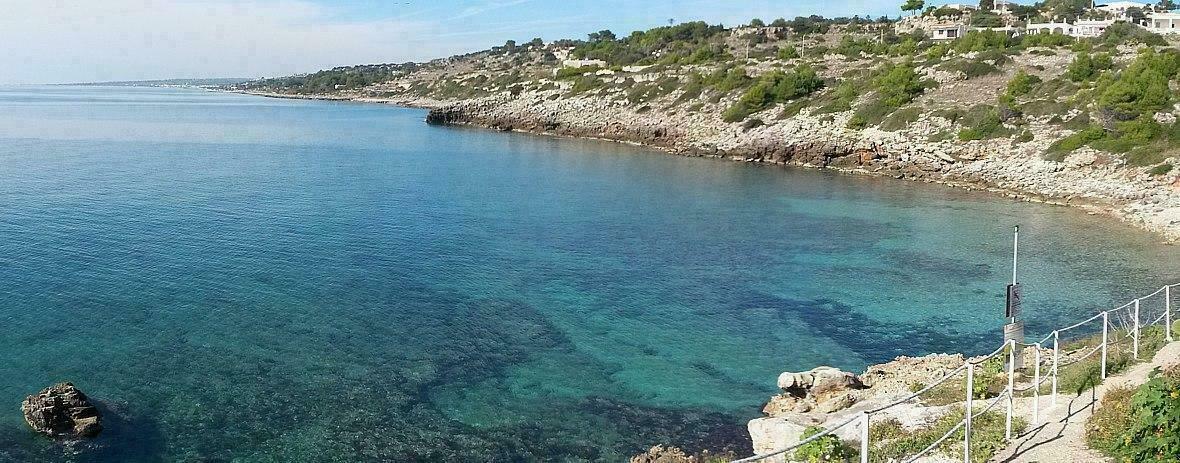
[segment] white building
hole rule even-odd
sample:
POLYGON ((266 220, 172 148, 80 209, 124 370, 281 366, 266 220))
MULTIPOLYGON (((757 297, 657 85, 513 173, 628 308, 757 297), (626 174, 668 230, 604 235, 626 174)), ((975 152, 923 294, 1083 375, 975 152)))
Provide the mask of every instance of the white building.
POLYGON ((931 39, 938 41, 953 40, 963 36, 967 33, 968 28, 965 24, 951 23, 950 23, 936 25, 930 28, 931 39))
POLYGON ((977 4, 973 4, 950 3, 942 5, 942 8, 955 9, 962 11, 975 10, 979 9, 977 4))
POLYGON ((1074 36, 1074 25, 1063 22, 1050 22, 1048 23, 1029 23, 1026 27, 1026 34, 1060 34, 1074 36))
POLYGON ((1074 26, 1073 34, 1070 35, 1077 38, 1091 38, 1101 36, 1107 28, 1114 24, 1114 20, 1078 20, 1074 26))
POLYGON ((1175 34, 1180 33, 1180 13, 1164 12, 1154 12, 1148 14, 1144 25, 1143 26, 1146 30, 1160 34, 1175 34))
POLYGON ((1145 11, 1151 6, 1146 3, 1127 1, 1118 1, 1096 6, 1096 9, 1113 15, 1120 18, 1126 18, 1126 11, 1131 8, 1138 8, 1145 11))

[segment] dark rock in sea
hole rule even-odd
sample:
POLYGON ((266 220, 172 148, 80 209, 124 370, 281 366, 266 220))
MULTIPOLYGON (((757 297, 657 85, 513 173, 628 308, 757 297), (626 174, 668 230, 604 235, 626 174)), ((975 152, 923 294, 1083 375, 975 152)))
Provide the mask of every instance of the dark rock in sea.
POLYGON ((22 402, 21 409, 27 423, 36 431, 55 437, 68 438, 93 437, 102 432, 101 417, 97 409, 86 395, 69 382, 64 382, 48 387, 36 395, 30 395, 22 402))

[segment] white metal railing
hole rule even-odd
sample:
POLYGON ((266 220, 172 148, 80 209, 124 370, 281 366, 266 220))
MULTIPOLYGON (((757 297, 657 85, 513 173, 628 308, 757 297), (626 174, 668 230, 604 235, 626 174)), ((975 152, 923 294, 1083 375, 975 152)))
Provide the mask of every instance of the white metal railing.
POLYGON ((1164 322, 1165 342, 1172 342, 1172 294, 1180 284, 1165 285, 1154 292, 1113 309, 1101 312, 1087 319, 1064 328, 1055 330, 1035 343, 1019 343, 1014 340, 1007 341, 994 351, 984 356, 966 360, 964 364, 944 374, 941 378, 911 394, 882 406, 860 412, 835 425, 785 448, 733 461, 732 463, 749 463, 782 456, 789 462, 789 453, 848 426, 855 422, 860 435, 859 458, 860 463, 868 463, 871 445, 869 433, 871 417, 889 409, 918 398, 962 372, 966 372, 966 389, 963 419, 921 451, 902 460, 909 463, 933 451, 958 431, 963 430, 963 462, 971 462, 970 447, 973 420, 996 407, 1002 401, 1006 404, 1005 419, 1005 439, 1012 439, 1015 393, 1032 390, 1033 397, 1031 413, 1033 426, 1040 422, 1040 389, 1047 380, 1051 383, 1050 406, 1057 406, 1059 369, 1082 361, 1100 352, 1100 381, 1105 380, 1108 370, 1109 347, 1125 344, 1130 338, 1133 359, 1138 361, 1142 328, 1164 322), (979 412, 974 411, 974 397, 975 371, 977 366, 1007 352, 1007 384, 1004 390, 979 412), (1102 320, 1101 341, 1086 353, 1075 355, 1084 348, 1072 352, 1067 360, 1061 360, 1061 337, 1063 333, 1082 327, 1098 319, 1102 320), (1017 345, 1034 348, 1033 382, 1019 388, 1015 387, 1015 358, 1017 345), (1163 294, 1163 313, 1145 326, 1140 323, 1142 302, 1163 294), (1052 340, 1052 354, 1049 375, 1041 375, 1043 345, 1052 340), (1122 337, 1112 341, 1110 332, 1112 314, 1121 327, 1122 337))

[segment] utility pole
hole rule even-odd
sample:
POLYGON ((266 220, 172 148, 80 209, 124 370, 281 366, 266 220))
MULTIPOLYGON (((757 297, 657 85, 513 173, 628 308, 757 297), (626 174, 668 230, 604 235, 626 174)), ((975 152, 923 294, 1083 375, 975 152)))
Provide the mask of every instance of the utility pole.
MULTIPOLYGON (((1012 279, 1006 290, 1006 304, 1005 313, 1006 323, 1003 328, 1004 342, 1007 343, 1014 340, 1018 343, 1024 343, 1024 322, 1018 319, 1021 309, 1021 287, 1018 281, 1017 267, 1018 261, 1019 227, 1015 225, 1013 239, 1012 272, 1012 279)), ((1015 344, 1013 355, 1013 368, 1021 368, 1023 361, 1019 344, 1015 344)))

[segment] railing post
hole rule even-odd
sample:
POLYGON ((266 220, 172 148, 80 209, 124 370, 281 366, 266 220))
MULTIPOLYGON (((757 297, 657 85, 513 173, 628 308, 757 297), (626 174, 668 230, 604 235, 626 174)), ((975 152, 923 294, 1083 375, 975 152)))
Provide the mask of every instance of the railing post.
POLYGON ((1012 420, 1013 410, 1014 372, 1016 344, 1015 339, 1011 339, 1009 345, 1008 379, 1007 392, 1007 409, 1005 423, 1005 439, 1011 439, 1012 435, 1012 420))
POLYGON ((1133 333, 1133 357, 1135 360, 1139 359, 1140 324, 1140 299, 1134 299, 1134 310, 1133 333))
POLYGON ((1165 286, 1164 290, 1165 306, 1166 334, 1166 342, 1173 342, 1172 332, 1171 309, 1171 299, 1170 294, 1171 290, 1171 286, 1165 286))
POLYGON ((970 444, 972 428, 973 402, 974 364, 968 361, 967 372, 966 398, 965 407, 964 438, 964 463, 971 463, 970 456, 970 444))
POLYGON ((863 414, 861 421, 861 434, 860 457, 860 463, 869 463, 869 435, 870 415, 866 412, 862 412, 863 414))
POLYGON ((1105 380, 1107 373, 1107 353, 1108 331, 1109 322, 1108 324, 1109 312, 1103 312, 1102 317, 1103 322, 1101 352, 1101 379, 1105 380))
POLYGON ((1052 382, 1052 402, 1053 406, 1057 406, 1058 380, 1059 348, 1059 331, 1053 331, 1053 360, 1052 373, 1053 377, 1052 382))
POLYGON ((1033 424, 1035 425, 1039 423, 1039 391, 1041 374, 1040 373, 1041 345, 1039 342, 1035 344, 1034 363, 1034 378, 1033 389, 1034 393, 1033 412, 1033 424))

